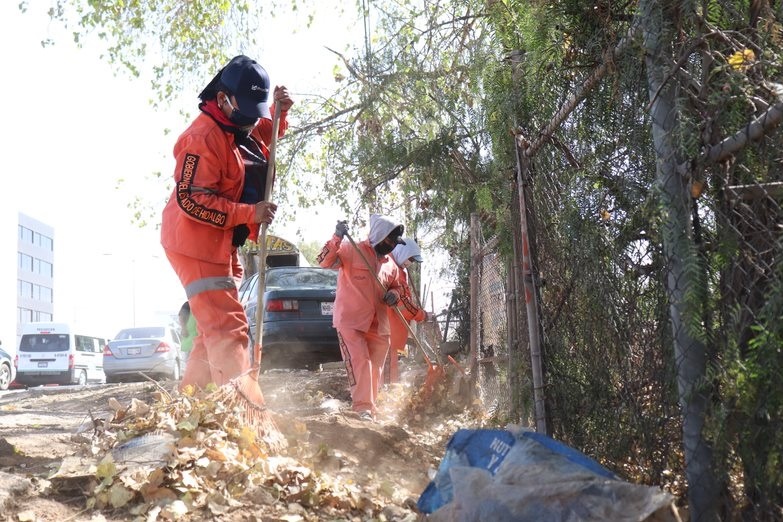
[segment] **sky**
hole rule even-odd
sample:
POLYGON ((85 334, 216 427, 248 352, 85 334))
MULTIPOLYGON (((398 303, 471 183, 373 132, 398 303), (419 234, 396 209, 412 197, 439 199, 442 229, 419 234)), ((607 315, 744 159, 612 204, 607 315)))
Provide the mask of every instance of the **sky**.
MULTIPOLYGON (((2 139, 4 186, 0 193, 0 203, 6 211, 11 208, 55 228, 55 319, 97 325, 110 337, 124 327, 154 323, 177 311, 186 297, 160 246, 157 222, 143 228, 134 223, 129 203, 139 197, 160 208, 169 192, 160 181, 152 182, 150 174, 157 171, 170 178, 175 164, 171 152, 177 135, 189 124, 176 109, 183 107, 195 111, 202 84, 172 101, 170 110, 154 110, 149 103, 149 83, 114 73, 95 46, 78 49, 60 25, 52 23, 46 14, 50 1, 37 0, 25 14, 18 10, 16 1, 0 2, 0 65, 4 75, 0 85, 5 131, 2 139), (52 37, 56 45, 43 49, 40 41, 52 37)), ((286 84, 295 100, 331 92, 335 57, 326 47, 341 51, 362 44, 362 24, 323 2, 313 28, 305 27, 306 12, 271 23, 262 36, 258 59, 269 73, 272 85, 286 84)), ((345 218, 336 207, 326 206, 308 214, 298 213, 296 223, 272 225, 269 232, 296 242, 325 242, 331 235, 336 220, 345 218)))

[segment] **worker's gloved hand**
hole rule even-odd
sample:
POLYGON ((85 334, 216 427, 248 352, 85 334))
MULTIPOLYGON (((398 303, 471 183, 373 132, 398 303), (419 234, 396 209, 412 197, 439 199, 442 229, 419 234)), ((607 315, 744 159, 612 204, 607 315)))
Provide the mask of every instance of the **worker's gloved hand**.
POLYGON ((232 246, 237 247, 241 247, 245 242, 250 234, 250 230, 248 226, 244 224, 235 226, 233 229, 232 246))
POLYGON ((387 305, 392 306, 396 305, 399 300, 399 295, 396 291, 392 290, 388 290, 384 295, 383 300, 387 305))
POLYGON ((349 232, 347 222, 346 220, 341 220, 343 221, 338 221, 335 230, 335 235, 340 238, 342 239, 349 232))

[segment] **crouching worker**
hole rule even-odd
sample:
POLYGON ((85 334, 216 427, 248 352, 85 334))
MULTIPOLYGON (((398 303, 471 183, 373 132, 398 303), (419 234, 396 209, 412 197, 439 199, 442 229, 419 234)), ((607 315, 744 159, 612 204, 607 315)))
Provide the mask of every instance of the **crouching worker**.
POLYGON ((409 280, 408 267, 415 263, 422 263, 421 250, 415 240, 408 238, 403 238, 404 244, 398 244, 390 254, 399 268, 400 299, 396 306, 388 308, 388 312, 390 327, 390 348, 386 366, 387 370, 384 375, 385 382, 394 383, 399 382, 399 356, 405 354, 407 341, 409 334, 409 325, 411 321, 419 322, 433 320, 434 316, 420 307, 414 297, 409 280))
POLYGON ((389 255, 397 244, 402 244, 403 225, 389 217, 373 214, 370 218, 370 227, 368 238, 355 244, 342 239, 349 233, 346 221, 339 221, 333 237, 326 243, 317 259, 321 267, 339 269, 334 309, 333 324, 337 331, 342 357, 346 367, 352 399, 352 408, 364 420, 374 420, 376 412, 376 400, 390 343, 390 332, 387 308, 397 304, 401 290, 398 279, 398 266, 389 255))

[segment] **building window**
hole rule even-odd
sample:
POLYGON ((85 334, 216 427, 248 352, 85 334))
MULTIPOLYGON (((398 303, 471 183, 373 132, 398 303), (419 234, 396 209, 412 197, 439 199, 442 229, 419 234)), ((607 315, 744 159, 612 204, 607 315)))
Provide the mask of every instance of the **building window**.
POLYGON ((34 311, 33 316, 35 317, 35 321, 41 321, 48 322, 52 321, 52 314, 46 312, 38 311, 34 311))
POLYGON ((51 277, 53 276, 53 269, 52 264, 46 261, 37 258, 33 258, 33 271, 44 276, 51 277))
POLYGON ((33 311, 29 309, 23 308, 17 308, 18 312, 18 323, 28 323, 33 321, 33 311))
POLYGON ((33 231, 30 229, 19 224, 19 239, 25 242, 33 243, 33 231))
POLYGON ((33 257, 29 255, 20 252, 18 254, 19 268, 33 273, 33 257))
POLYGON ((33 298, 33 285, 31 282, 20 280, 18 280, 18 296, 25 298, 33 298))
POLYGON ((49 237, 44 235, 40 235, 41 241, 41 247, 47 250, 48 251, 53 251, 53 239, 49 237))
POLYGON ((24 242, 29 243, 49 251, 53 251, 53 239, 43 234, 34 231, 19 224, 18 228, 19 232, 19 239, 24 242))

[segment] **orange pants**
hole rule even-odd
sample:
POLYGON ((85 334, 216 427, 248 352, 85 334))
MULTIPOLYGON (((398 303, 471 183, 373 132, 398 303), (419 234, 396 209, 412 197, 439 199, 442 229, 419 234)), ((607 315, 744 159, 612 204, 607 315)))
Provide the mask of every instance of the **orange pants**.
POLYGON ((352 409, 358 412, 369 411, 375 414, 376 410, 376 400, 383 373, 384 364, 389 348, 389 335, 378 335, 374 328, 375 322, 369 332, 363 332, 353 329, 338 329, 338 335, 342 357, 346 367, 349 381, 352 400, 352 409))
POLYGON ((387 356, 384 368, 384 373, 381 385, 395 383, 399 382, 400 378, 399 362, 400 356, 406 352, 395 349, 394 347, 390 347, 387 356))
POLYGON ((244 373, 250 368, 248 353, 248 324, 244 310, 238 299, 235 273, 237 262, 233 257, 224 264, 211 263, 172 252, 166 251, 167 256, 185 289, 192 313, 196 320, 198 333, 194 340, 193 345, 180 386, 193 385, 203 388, 212 381, 219 386, 244 373))

